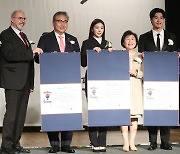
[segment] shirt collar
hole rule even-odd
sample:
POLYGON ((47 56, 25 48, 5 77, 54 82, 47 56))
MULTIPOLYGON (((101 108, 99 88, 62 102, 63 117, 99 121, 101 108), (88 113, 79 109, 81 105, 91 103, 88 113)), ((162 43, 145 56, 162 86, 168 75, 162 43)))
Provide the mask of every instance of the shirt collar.
POLYGON ((17 34, 18 36, 21 31, 12 26, 11 27, 16 34, 17 34))
MULTIPOLYGON (((60 35, 56 32, 54 31, 56 37, 59 37, 60 35)), ((64 32, 61 36, 63 36, 61 37, 65 38, 65 34, 64 32)))
POLYGON ((160 36, 164 36, 164 29, 161 30, 161 32, 158 32, 152 29, 153 35, 153 36, 157 36, 157 34, 160 34, 160 36))
POLYGON ((102 37, 98 38, 98 37, 93 36, 98 42, 100 45, 102 42, 102 37))

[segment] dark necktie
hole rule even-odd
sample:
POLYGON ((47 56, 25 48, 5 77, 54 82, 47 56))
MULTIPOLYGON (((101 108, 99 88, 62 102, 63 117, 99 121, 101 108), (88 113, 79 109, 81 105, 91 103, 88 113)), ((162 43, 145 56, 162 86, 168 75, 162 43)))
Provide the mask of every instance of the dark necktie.
POLYGON ((157 46, 159 52, 160 50, 160 37, 159 36, 160 34, 158 32, 157 37, 157 46))
POLYGON ((19 33, 21 37, 22 38, 24 43, 25 43, 26 47, 28 48, 27 40, 25 39, 25 35, 21 32, 19 33))

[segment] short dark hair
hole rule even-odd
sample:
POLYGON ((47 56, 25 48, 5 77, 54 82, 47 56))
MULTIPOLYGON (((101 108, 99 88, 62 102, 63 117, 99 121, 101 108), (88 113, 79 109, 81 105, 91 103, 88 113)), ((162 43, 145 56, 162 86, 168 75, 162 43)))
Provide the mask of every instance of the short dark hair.
POLYGON ((151 10, 149 14, 151 20, 155 15, 157 13, 162 13, 164 19, 165 17, 165 11, 163 9, 159 8, 155 8, 151 10))
POLYGON ((102 35, 102 39, 105 40, 105 26, 104 22, 100 19, 94 19, 91 24, 90 26, 89 33, 89 38, 93 37, 94 36, 93 29, 96 24, 101 23, 102 23, 104 27, 104 31, 102 35))
POLYGON ((122 47, 126 48, 125 47, 124 44, 125 38, 129 35, 133 35, 135 37, 136 41, 136 46, 133 48, 136 48, 138 44, 138 39, 137 34, 131 31, 132 30, 128 30, 124 32, 122 37, 121 38, 121 43, 122 47))
POLYGON ((66 16, 68 21, 69 21, 69 17, 67 12, 63 11, 60 11, 56 12, 53 16, 53 21, 55 21, 57 16, 62 15, 66 16))

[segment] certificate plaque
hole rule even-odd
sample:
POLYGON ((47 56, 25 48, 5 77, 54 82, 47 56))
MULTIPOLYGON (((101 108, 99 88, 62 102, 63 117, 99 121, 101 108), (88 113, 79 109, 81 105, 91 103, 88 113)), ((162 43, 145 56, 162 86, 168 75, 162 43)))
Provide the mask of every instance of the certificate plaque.
POLYGON ((82 95, 81 88, 80 65, 80 53, 45 53, 40 56, 40 85, 41 107, 42 127, 42 131, 61 131, 78 130, 82 130, 82 95))
POLYGON ((144 112, 144 125, 147 126, 178 126, 179 124, 179 118, 178 114, 179 110, 179 81, 178 77, 179 73, 178 65, 178 57, 176 52, 145 52, 144 57, 144 112))
POLYGON ((107 50, 103 50, 99 53, 91 50, 88 53, 88 67, 87 71, 88 75, 87 74, 88 105, 88 126, 111 126, 130 125, 130 93, 129 68, 129 56, 127 51, 114 51, 110 54, 107 50))

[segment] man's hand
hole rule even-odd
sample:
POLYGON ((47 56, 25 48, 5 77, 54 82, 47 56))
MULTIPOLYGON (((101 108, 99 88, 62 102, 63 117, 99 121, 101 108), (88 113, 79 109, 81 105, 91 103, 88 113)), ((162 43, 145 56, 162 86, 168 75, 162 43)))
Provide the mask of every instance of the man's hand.
POLYGON ((43 50, 40 48, 36 48, 32 50, 34 51, 33 52, 34 54, 38 54, 38 55, 43 53, 43 50))
POLYGON ((180 58, 180 52, 178 52, 178 58, 180 58))
POLYGON ((30 89, 30 93, 34 92, 34 89, 30 89))

